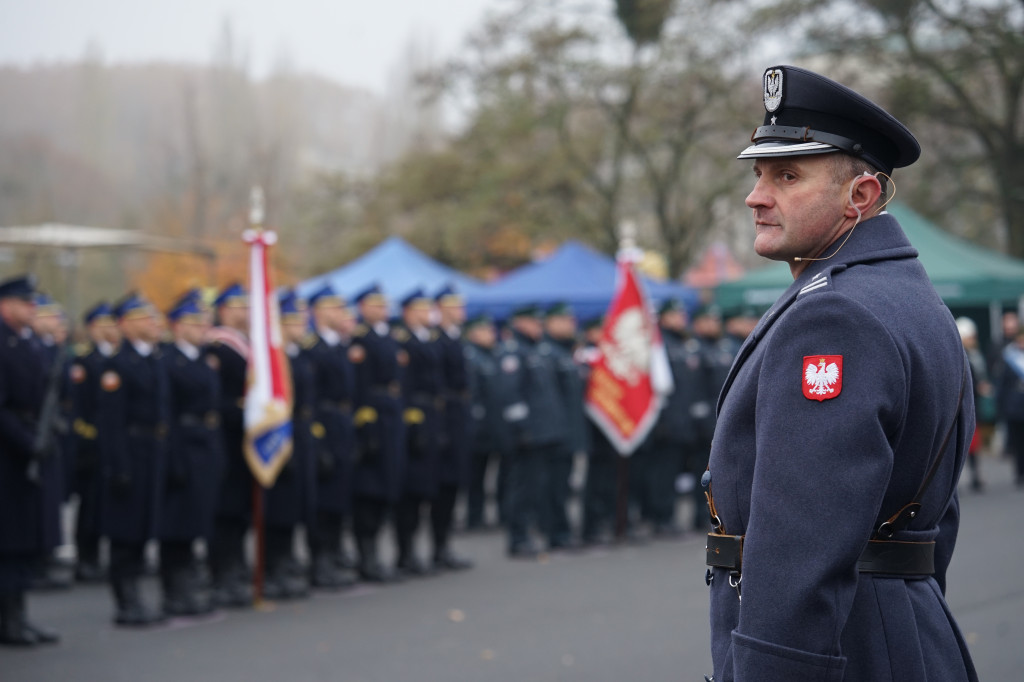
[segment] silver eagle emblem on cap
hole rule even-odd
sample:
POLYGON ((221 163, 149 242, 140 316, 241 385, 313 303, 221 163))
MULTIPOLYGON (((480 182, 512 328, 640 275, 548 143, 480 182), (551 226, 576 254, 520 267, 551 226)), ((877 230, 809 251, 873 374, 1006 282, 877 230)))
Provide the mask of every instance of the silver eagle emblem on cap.
POLYGON ((773 112, 777 110, 782 103, 783 93, 783 73, 781 69, 768 69, 764 75, 764 91, 763 96, 765 109, 769 112, 773 112))

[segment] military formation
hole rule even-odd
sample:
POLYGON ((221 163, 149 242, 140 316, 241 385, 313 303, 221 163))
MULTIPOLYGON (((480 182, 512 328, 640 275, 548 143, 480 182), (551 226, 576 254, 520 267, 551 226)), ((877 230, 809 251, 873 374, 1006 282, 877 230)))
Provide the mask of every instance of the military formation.
POLYGON ((293 289, 278 292, 281 328, 292 390, 292 449, 273 486, 259 493, 245 458, 244 400, 250 349, 248 292, 233 283, 208 302, 199 290, 186 291, 164 312, 138 293, 92 306, 82 317, 80 343, 71 344, 61 307, 38 291, 31 276, 0 282, 0 616, 0 644, 30 646, 58 641, 59 635, 29 620, 25 596, 30 589, 62 583, 55 548, 74 543, 73 581, 109 583, 116 625, 140 628, 173 617, 199 617, 218 608, 248 608, 254 601, 253 519, 262 518, 262 596, 272 599, 294 599, 363 582, 387 583, 473 567, 454 547, 453 530, 504 529, 511 559, 611 542, 616 535, 673 537, 708 524, 694 481, 706 467, 714 421, 713 402, 745 331, 723 330, 720 313, 705 307, 691 321, 678 301, 667 301, 658 312, 676 388, 648 439, 630 461, 627 495, 623 496, 621 458, 584 411, 585 386, 600 332, 600 319, 578 321, 568 304, 522 306, 500 325, 483 314, 467 319, 464 299, 451 286, 432 293, 418 288, 392 303, 375 284, 346 299, 327 286, 303 299, 293 289), (146 604, 138 584, 150 570, 159 576, 161 603, 146 604), (66 539, 59 520, 65 505, 74 524, 66 539))

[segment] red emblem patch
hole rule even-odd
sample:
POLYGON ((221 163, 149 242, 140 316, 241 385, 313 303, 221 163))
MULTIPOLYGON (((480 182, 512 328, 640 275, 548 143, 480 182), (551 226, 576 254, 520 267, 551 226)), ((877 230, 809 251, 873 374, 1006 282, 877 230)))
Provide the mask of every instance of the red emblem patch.
POLYGON ((842 355, 815 355, 803 357, 802 387, 804 396, 808 399, 822 401, 836 397, 841 393, 842 385, 842 355))

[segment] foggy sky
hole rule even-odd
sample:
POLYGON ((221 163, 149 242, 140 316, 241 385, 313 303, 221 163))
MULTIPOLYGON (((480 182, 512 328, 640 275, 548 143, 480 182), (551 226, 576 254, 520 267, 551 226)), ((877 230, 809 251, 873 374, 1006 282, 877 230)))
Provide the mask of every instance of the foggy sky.
POLYGON ((90 44, 98 47, 106 62, 164 60, 209 63, 226 18, 230 22, 236 41, 247 54, 250 73, 263 76, 284 58, 294 70, 313 71, 344 83, 382 92, 412 39, 429 46, 435 59, 446 57, 459 47, 466 32, 480 22, 486 8, 501 4, 501 0, 142 0, 0 0, 0 64, 30 65, 50 61, 72 61, 80 59, 90 44))

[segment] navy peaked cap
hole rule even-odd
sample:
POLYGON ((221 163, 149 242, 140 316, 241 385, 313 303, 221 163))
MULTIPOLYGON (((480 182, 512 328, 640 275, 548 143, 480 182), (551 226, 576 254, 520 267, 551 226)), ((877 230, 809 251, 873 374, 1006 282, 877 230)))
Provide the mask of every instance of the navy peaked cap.
POLYGON ((36 292, 36 281, 33 275, 29 274, 15 277, 0 282, 0 299, 5 298, 19 298, 27 300, 34 300, 36 292))
POLYGON ((898 120, 879 106, 856 92, 819 74, 793 66, 772 66, 765 71, 762 80, 765 115, 763 123, 751 136, 752 145, 739 154, 738 159, 765 158, 818 154, 841 151, 861 159, 889 175, 894 168, 909 166, 919 158, 921 149, 913 134, 898 120))

